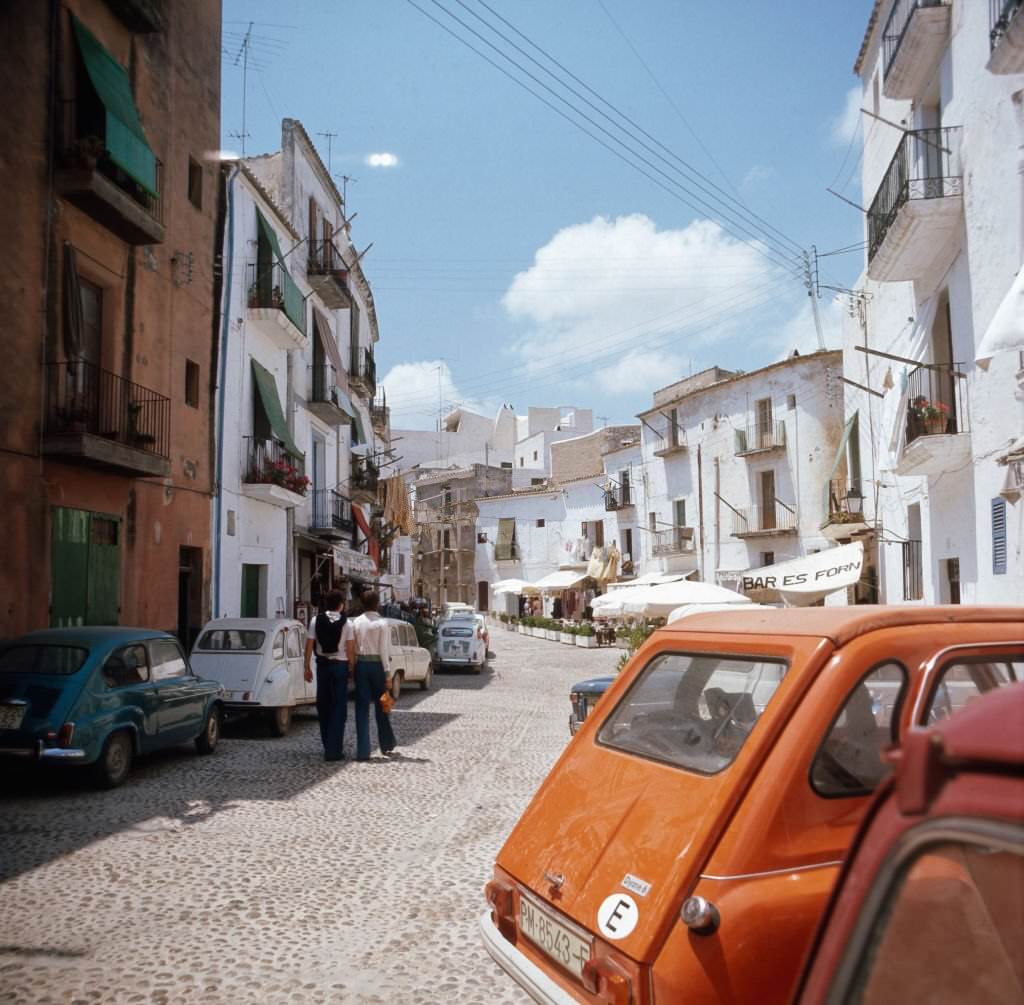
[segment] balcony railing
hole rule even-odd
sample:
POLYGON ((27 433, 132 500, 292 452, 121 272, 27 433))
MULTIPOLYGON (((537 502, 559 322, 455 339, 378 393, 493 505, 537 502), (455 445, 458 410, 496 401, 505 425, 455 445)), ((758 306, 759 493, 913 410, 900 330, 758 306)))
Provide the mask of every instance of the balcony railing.
POLYGON ((169 459, 170 399, 83 360, 47 364, 46 433, 51 434, 88 434, 169 459))
POLYGON ((351 491, 376 496, 379 480, 379 471, 376 465, 368 459, 353 455, 351 463, 350 484, 351 491))
POLYGON ((311 493, 312 518, 311 529, 337 532, 340 536, 351 535, 355 527, 351 502, 334 490, 326 489, 314 489, 311 493))
POLYGON ((310 402, 323 403, 338 407, 340 403, 337 384, 337 373, 333 365, 324 363, 310 366, 311 385, 310 390, 310 402))
POLYGON ((888 74, 910 26, 915 13, 920 8, 949 6, 950 0, 897 0, 891 11, 883 33, 883 73, 888 74))
POLYGON ((694 528, 690 527, 674 527, 652 533, 651 535, 652 546, 651 551, 653 557, 693 553, 695 549, 694 528))
POLYGON ((378 429, 384 429, 387 427, 389 418, 389 410, 385 399, 380 399, 373 402, 370 407, 371 424, 378 429))
POLYGON ((306 335, 306 317, 305 300, 299 288, 286 268, 278 260, 263 265, 253 262, 247 263, 247 306, 251 309, 270 309, 282 311, 302 335, 306 335))
POLYGON ((291 453, 281 441, 273 438, 266 439, 253 436, 243 437, 244 446, 243 455, 243 482, 255 484, 272 484, 304 496, 309 490, 309 479, 305 476, 304 459, 291 453))
POLYGON ((781 421, 776 422, 754 423, 746 428, 735 431, 735 455, 742 455, 762 451, 784 448, 786 443, 785 423, 781 421))
POLYGON ((628 484, 608 487, 603 490, 604 500, 604 507, 606 511, 613 512, 634 505, 632 497, 632 486, 628 484))
POLYGON ((742 537, 758 534, 794 533, 797 528, 797 514, 795 508, 776 499, 773 505, 759 505, 733 510, 733 536, 742 537))
POLYGON ((990 46, 994 50, 1006 34, 1012 21, 1024 4, 1024 0, 990 0, 990 46))
POLYGON ((351 307, 352 301, 349 286, 349 271, 339 251, 331 240, 309 241, 309 252, 307 260, 307 279, 330 309, 343 309, 351 307))
POLYGON ((351 355, 350 381, 361 386, 365 390, 368 397, 374 397, 376 393, 376 372, 374 356, 367 347, 353 347, 351 355))
POLYGON ((655 456, 662 457, 687 450, 686 431, 678 427, 673 433, 670 429, 667 434, 655 438, 653 442, 655 456))
POLYGON ((909 131, 903 136, 868 212, 868 261, 875 256, 903 206, 910 200, 936 199, 961 195, 963 191, 959 152, 961 127, 945 127, 909 131))
POLYGON ((830 480, 826 486, 826 496, 825 505, 828 515, 826 523, 835 524, 858 524, 864 522, 863 504, 864 500, 863 486, 859 479, 850 480, 844 478, 830 480))
POLYGON ((918 540, 909 540, 902 543, 903 595, 904 600, 918 600, 923 598, 923 572, 922 543, 918 540))
POLYGON ((909 373, 907 388, 907 418, 906 441, 908 445, 920 436, 967 433, 966 379, 958 364, 942 367, 920 366, 909 373))

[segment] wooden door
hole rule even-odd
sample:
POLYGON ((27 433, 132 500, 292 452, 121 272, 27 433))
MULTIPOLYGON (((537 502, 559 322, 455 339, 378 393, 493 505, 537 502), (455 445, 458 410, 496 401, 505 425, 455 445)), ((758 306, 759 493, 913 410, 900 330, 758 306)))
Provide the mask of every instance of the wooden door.
POLYGON ((486 612, 488 609, 489 595, 489 585, 487 581, 479 581, 478 586, 477 609, 481 612, 486 612))
POLYGON ((773 469, 760 472, 761 522, 760 520, 760 529, 767 530, 775 529, 776 523, 775 477, 773 469))

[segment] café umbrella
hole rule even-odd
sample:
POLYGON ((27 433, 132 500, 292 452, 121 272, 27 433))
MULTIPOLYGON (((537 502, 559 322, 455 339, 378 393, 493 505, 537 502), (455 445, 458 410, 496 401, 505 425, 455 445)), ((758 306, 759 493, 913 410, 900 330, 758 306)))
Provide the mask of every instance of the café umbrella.
POLYGON ((679 580, 675 582, 651 586, 642 586, 619 590, 595 599, 592 606, 595 616, 610 617, 629 615, 649 617, 666 617, 681 606, 698 604, 750 604, 749 598, 714 584, 679 580))
POLYGON ((512 578, 499 581, 493 584, 492 591, 495 594, 512 594, 517 595, 530 594, 534 594, 538 592, 532 583, 519 579, 512 578))

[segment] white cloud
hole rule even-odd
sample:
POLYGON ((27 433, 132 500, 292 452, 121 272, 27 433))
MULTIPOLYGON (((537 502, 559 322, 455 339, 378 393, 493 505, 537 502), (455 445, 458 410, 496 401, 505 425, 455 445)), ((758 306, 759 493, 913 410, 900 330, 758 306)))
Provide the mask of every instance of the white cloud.
MULTIPOLYGON (((792 318, 779 329, 777 343, 781 355, 789 355, 795 349, 804 355, 819 350, 816 327, 810 298, 805 296, 803 306, 792 318)), ((841 327, 843 308, 839 298, 829 300, 818 300, 818 312, 826 349, 842 348, 841 327)))
POLYGON ((833 119, 831 123, 831 138, 838 145, 845 146, 853 140, 861 124, 863 93, 861 87, 855 85, 847 93, 842 113, 833 119))
POLYGON ((399 162, 399 158, 395 154, 388 152, 369 153, 365 158, 365 164, 370 167, 375 168, 389 168, 398 166, 399 162))
POLYGON ((745 189, 755 188, 764 182, 772 179, 776 173, 774 167, 758 164, 754 164, 747 172, 742 182, 742 188, 745 189))
POLYGON ((384 388, 395 428, 422 429, 436 429, 439 402, 445 414, 458 405, 489 416, 497 411, 490 401, 477 401, 462 395, 456 385, 448 364, 442 360, 424 360, 398 364, 391 369, 380 382, 384 388))
POLYGON ((561 230, 536 253, 533 266, 517 275, 501 301, 510 316, 526 328, 512 347, 525 375, 546 378, 561 364, 566 387, 576 386, 581 379, 609 394, 626 394, 652 390, 679 377, 685 360, 751 330, 756 322, 758 337, 777 330, 791 317, 799 299, 800 287, 756 249, 730 236, 712 221, 698 220, 679 230, 659 230, 650 218, 637 214, 613 219, 601 217, 561 230), (752 316, 748 309, 773 297, 782 299, 782 304, 764 305, 752 316))

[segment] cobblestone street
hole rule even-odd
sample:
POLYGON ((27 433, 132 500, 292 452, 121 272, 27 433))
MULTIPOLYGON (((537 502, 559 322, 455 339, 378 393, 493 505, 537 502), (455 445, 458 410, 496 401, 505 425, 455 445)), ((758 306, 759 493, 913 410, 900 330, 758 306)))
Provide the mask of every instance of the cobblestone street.
POLYGON ((139 761, 125 786, 112 792, 94 791, 64 776, 26 779, 9 770, 0 783, 0 1002, 207 1002, 512 1003, 526 1000, 489 959, 479 942, 475 925, 483 908, 482 889, 496 852, 530 796, 568 740, 568 685, 583 677, 611 671, 619 654, 616 650, 583 650, 506 632, 492 628, 495 657, 480 677, 454 672, 437 675, 431 692, 406 691, 393 715, 402 757, 355 764, 351 705, 343 764, 322 763, 315 715, 303 713, 286 739, 272 739, 263 723, 245 720, 229 726, 214 757, 200 759, 189 746, 139 761))

